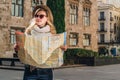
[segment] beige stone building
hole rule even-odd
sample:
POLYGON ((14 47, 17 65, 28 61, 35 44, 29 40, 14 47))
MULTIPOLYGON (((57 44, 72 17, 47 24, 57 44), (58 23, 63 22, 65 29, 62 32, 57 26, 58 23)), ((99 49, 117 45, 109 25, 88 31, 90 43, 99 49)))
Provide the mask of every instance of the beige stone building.
POLYGON ((96 1, 101 1, 106 4, 111 4, 118 8, 120 8, 120 0, 98 0, 96 1))
MULTIPOLYGON (((5 54, 6 52, 6 55, 14 52, 13 47, 16 41, 15 35, 15 31, 18 30, 24 32, 24 31, 26 27, 29 23, 30 19, 31 19, 32 15, 31 13, 34 5, 41 4, 41 0, 3 0, 1 1, 0 2, 0 54, 5 54)), ((46 3, 46 0, 44 0, 43 3, 46 3)))
POLYGON ((70 48, 80 48, 89 49, 95 51, 99 50, 98 49, 97 40, 98 40, 97 35, 98 19, 97 8, 97 1, 95 0, 65 0, 65 7, 66 13, 65 20, 67 35, 68 33, 67 39, 67 43, 70 48))
MULTIPOLYGON (((98 42, 97 33, 98 20, 97 9, 97 1, 95 0, 65 0, 65 23, 67 34, 67 44, 69 48, 83 48, 92 50, 97 51, 98 49, 97 40, 98 42)), ((30 20, 32 16, 31 15, 32 10, 35 5, 43 3, 44 4, 46 4, 46 0, 2 0, 0 3, 1 7, 0 5, 0 54, 5 53, 13 53, 13 45, 15 44, 16 40, 15 35, 15 31, 18 30, 24 32, 24 31, 30 20)))
POLYGON ((119 37, 120 33, 120 8, 118 8, 113 5, 104 3, 100 1, 98 3, 98 12, 99 18, 98 16, 99 21, 98 32, 98 40, 99 48, 99 52, 103 54, 105 53, 105 49, 107 49, 109 54, 111 55, 111 51, 116 55, 120 55, 120 53, 118 49, 120 49, 120 35, 119 37))

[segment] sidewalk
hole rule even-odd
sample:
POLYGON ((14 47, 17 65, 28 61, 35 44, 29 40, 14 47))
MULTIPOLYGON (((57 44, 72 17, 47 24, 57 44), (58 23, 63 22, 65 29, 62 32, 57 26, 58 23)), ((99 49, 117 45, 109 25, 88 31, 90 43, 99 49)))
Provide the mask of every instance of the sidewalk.
MULTIPOLYGON (((14 66, 7 65, 10 64, 8 62, 4 62, 4 64, 2 65, 0 65, 0 69, 4 69, 13 70, 21 70, 19 71, 24 70, 24 64, 20 63, 16 63, 16 65, 14 66)), ((52 68, 55 69, 60 69, 67 68, 78 67, 82 67, 86 65, 76 64, 78 65, 66 65, 56 68, 52 68)))
POLYGON ((56 68, 53 69, 58 69, 67 68, 80 67, 86 66, 82 64, 75 64, 73 65, 67 65, 56 68))
POLYGON ((23 64, 19 62, 15 62, 15 66, 10 66, 11 62, 6 61, 2 61, 2 65, 0 65, 0 69, 4 69, 15 70, 24 70, 24 64, 23 64))

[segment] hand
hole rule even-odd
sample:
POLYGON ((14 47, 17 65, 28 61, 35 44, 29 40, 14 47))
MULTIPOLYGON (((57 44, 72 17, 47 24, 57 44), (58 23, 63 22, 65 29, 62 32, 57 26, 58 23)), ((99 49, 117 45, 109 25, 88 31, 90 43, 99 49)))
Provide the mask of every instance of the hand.
POLYGON ((27 35, 28 35, 33 27, 36 23, 35 18, 31 19, 29 26, 26 28, 25 33, 27 35))
POLYGON ((60 46, 60 48, 64 51, 68 50, 67 49, 67 45, 63 45, 65 46, 60 46))
POLYGON ((15 45, 14 43, 14 50, 17 51, 19 50, 19 46, 18 41, 15 45))
POLYGON ((34 18, 30 21, 30 25, 29 26, 31 27, 35 25, 36 23, 35 18, 34 18))

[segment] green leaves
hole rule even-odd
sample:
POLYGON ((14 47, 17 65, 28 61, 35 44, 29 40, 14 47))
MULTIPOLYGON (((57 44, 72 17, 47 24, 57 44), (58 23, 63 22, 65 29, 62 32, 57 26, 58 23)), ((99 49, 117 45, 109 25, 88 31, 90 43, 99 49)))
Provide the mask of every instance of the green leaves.
POLYGON ((98 53, 91 50, 89 50, 78 48, 74 48, 76 49, 69 49, 64 53, 68 56, 76 56, 85 57, 89 57, 98 56, 98 53))
POLYGON ((51 10, 53 14, 54 22, 55 28, 56 26, 57 33, 61 33, 65 31, 65 1, 63 0, 47 0, 47 5, 51 10))

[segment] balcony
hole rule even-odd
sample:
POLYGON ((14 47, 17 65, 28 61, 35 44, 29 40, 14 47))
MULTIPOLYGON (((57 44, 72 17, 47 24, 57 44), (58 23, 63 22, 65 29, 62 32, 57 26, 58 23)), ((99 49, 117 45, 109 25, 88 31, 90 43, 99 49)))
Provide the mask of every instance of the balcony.
POLYGON ((97 20, 101 21, 105 21, 105 17, 101 17, 97 20))
POLYGON ((107 32, 107 29, 98 29, 98 32, 107 32))
POLYGON ((98 45, 110 45, 115 43, 108 41, 98 41, 98 45))
POLYGON ((107 44, 109 42, 106 42, 103 40, 99 41, 98 40, 98 44, 107 44))
POLYGON ((110 31, 110 33, 113 33, 114 31, 115 30, 111 28, 110 31))
POLYGON ((114 45, 115 44, 120 45, 120 41, 111 40, 107 41, 109 40, 106 41, 102 40, 97 42, 99 43, 97 44, 102 45, 114 45))
POLYGON ((110 21, 113 21, 115 19, 112 17, 110 17, 110 21))

